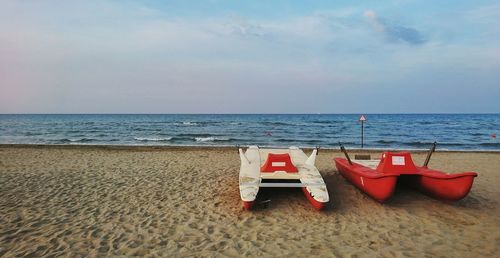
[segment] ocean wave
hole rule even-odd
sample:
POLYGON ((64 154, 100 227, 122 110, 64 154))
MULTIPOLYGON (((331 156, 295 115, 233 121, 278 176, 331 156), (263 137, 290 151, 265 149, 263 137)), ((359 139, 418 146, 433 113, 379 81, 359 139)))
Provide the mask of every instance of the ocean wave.
POLYGON ((191 122, 187 121, 189 122, 183 122, 180 124, 189 126, 192 125, 197 125, 199 124, 195 122, 191 122))
POLYGON ((436 123, 433 121, 416 121, 416 124, 424 125, 428 125, 436 123))
POLYGON ((78 133, 82 133, 84 131, 80 130, 70 130, 66 132, 72 134, 78 133))
POLYGON ((174 122, 173 125, 178 126, 196 126, 199 124, 196 122, 174 122))
POLYGON ((375 141, 376 143, 383 144, 390 144, 397 143, 397 141, 391 140, 379 140, 375 141))
POLYGON ((23 135, 28 136, 36 136, 43 135, 43 133, 39 132, 27 132, 23 135))
POLYGON ((273 141, 280 142, 297 142, 297 140, 292 139, 288 139, 280 138, 282 139, 277 139, 273 141))
POLYGON ((95 141, 95 139, 89 138, 64 138, 56 140, 56 142, 65 143, 79 143, 90 142, 95 141))
POLYGON ((97 133, 103 131, 101 129, 97 130, 96 129, 92 129, 90 130, 81 130, 82 132, 89 133, 97 133))
POLYGON ((300 142, 312 144, 322 143, 324 141, 312 139, 296 139, 282 138, 274 140, 277 142, 287 143, 300 142))
POLYGON ((481 146, 490 147, 496 147, 500 148, 500 142, 487 142, 485 143, 478 144, 481 146))
POLYGON ((344 122, 342 121, 328 120, 324 121, 326 120, 319 120, 315 121, 311 121, 311 123, 316 124, 338 124, 344 122))
POLYGON ((470 133, 471 136, 491 136, 489 134, 485 133, 479 133, 473 132, 475 133, 470 133))
POLYGON ((151 131, 151 130, 150 128, 140 127, 134 127, 130 130, 133 131, 138 131, 136 132, 145 131, 151 131))
POLYGON ((172 140, 173 137, 162 137, 164 138, 156 137, 134 137, 134 140, 139 141, 147 142, 148 141, 157 141, 155 142, 162 141, 168 141, 172 140))
POLYGON ((433 143, 428 142, 414 141, 412 142, 405 142, 402 144, 408 145, 406 146, 416 147, 420 147, 429 146, 433 143))
POLYGON ((285 122, 268 121, 263 121, 262 123, 261 121, 262 124, 267 125, 277 126, 284 125, 295 125, 293 124, 292 124, 285 122))
POLYGON ((181 134, 177 134, 176 137, 191 137, 189 138, 198 137, 204 137, 219 136, 219 135, 207 133, 179 133, 181 134))
MULTIPOLYGON (((415 142, 410 142, 402 143, 408 146, 417 147, 423 147, 427 148, 431 146, 432 144, 432 142, 428 142, 414 141, 415 142)), ((456 147, 467 146, 468 144, 463 143, 445 142, 437 142, 437 147, 441 146, 452 147, 456 147)))
POLYGON ((222 141, 228 141, 232 140, 230 138, 222 137, 215 137, 211 136, 209 137, 196 137, 194 138, 196 142, 205 142, 222 141))
MULTIPOLYGON (((355 147, 359 146, 360 143, 350 141, 346 142, 342 141, 340 143, 345 146, 348 147, 355 147)), ((334 146, 338 146, 339 143, 335 143, 334 146)))
POLYGON ((437 142, 437 146, 439 147, 440 145, 443 146, 456 146, 460 147, 461 146, 465 146, 470 145, 465 143, 449 142, 437 142))
POLYGON ((181 122, 175 122, 172 124, 179 126, 198 126, 211 125, 220 124, 220 122, 218 121, 183 121, 181 122))

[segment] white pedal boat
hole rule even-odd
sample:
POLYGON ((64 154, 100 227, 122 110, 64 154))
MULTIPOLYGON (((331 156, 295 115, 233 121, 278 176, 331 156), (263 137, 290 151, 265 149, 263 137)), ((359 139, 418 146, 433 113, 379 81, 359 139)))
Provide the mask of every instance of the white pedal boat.
POLYGON ((239 152, 241 161, 241 165, 239 177, 239 183, 240 195, 243 202, 243 206, 246 210, 250 210, 255 203, 260 187, 301 187, 308 200, 318 210, 323 209, 329 200, 329 196, 327 188, 321 175, 315 165, 315 161, 317 154, 316 148, 309 157, 300 149, 296 147, 291 147, 287 149, 260 149, 256 146, 251 146, 244 152, 240 147, 239 152))

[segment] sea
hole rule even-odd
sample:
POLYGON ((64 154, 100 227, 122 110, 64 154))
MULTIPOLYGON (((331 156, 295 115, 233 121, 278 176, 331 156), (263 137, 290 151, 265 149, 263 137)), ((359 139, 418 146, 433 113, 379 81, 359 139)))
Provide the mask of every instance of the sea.
POLYGON ((361 133, 363 130, 363 148, 372 149, 402 149, 413 150, 428 149, 435 140, 439 150, 479 150, 500 151, 500 114, 365 114, 366 120, 362 124, 359 120, 361 114, 48 114, 0 114, 0 144, 109 145, 197 146, 242 146, 257 145, 263 147, 283 147, 294 146, 303 147, 338 148, 340 142, 349 148, 361 148, 362 141, 361 133))

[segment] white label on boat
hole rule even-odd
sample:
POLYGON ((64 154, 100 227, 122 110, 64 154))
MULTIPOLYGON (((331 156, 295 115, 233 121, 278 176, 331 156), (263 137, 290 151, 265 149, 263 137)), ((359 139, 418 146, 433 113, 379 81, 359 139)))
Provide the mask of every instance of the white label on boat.
POLYGON ((400 165, 404 166, 405 164, 405 157, 403 156, 393 156, 392 159, 392 164, 395 165, 400 165))
POLYGON ((282 167, 286 166, 286 163, 284 162, 272 162, 272 166, 275 167, 282 167))

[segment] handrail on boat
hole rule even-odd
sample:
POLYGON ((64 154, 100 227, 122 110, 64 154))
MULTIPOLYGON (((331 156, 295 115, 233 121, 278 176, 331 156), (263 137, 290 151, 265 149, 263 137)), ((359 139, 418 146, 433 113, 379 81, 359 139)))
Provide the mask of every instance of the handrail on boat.
POLYGON ((352 162, 345 148, 341 142, 339 142, 340 149, 344 154, 346 158, 347 159, 349 164, 352 165, 352 162))
POLYGON ((423 167, 427 167, 429 162, 430 162, 431 157, 436 148, 437 142, 435 141, 432 145, 429 151, 425 161, 423 165, 423 167))

